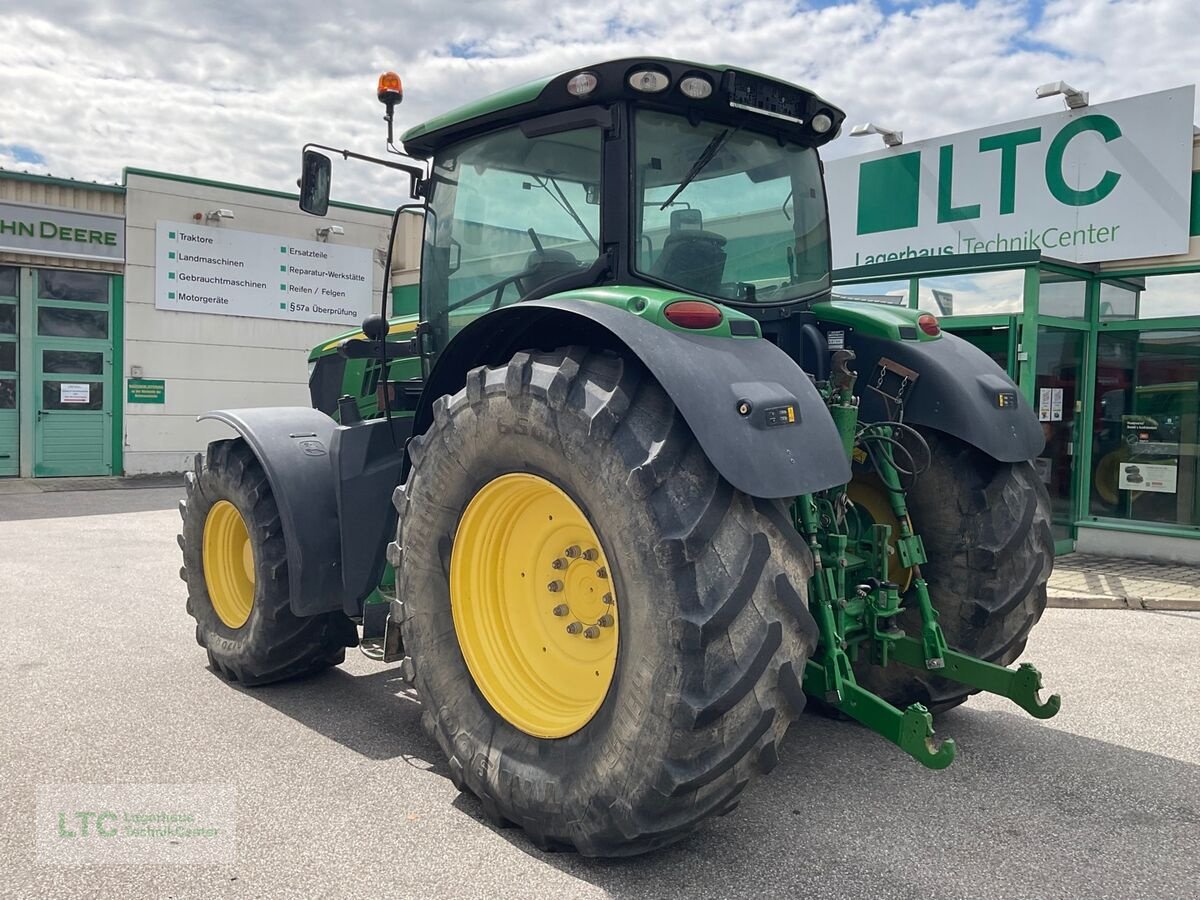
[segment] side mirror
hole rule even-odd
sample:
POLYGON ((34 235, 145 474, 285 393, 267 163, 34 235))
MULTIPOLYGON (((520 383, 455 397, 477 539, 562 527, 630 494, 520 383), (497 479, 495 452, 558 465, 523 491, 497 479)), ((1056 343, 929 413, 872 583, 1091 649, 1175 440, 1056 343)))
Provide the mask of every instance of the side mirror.
POLYGON ((329 203, 331 172, 331 160, 321 153, 311 150, 304 150, 302 160, 299 207, 307 213, 319 216, 326 215, 329 203))

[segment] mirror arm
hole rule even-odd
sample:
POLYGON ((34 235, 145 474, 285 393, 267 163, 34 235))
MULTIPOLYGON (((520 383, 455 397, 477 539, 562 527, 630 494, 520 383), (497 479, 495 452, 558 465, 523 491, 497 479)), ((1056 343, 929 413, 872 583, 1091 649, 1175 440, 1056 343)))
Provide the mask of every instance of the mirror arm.
POLYGON ((317 149, 339 154, 345 159, 354 159, 373 163, 408 173, 413 178, 411 195, 415 197, 419 196, 424 184, 425 171, 419 167, 391 161, 370 156, 343 149, 312 143, 304 144, 303 150, 317 149))

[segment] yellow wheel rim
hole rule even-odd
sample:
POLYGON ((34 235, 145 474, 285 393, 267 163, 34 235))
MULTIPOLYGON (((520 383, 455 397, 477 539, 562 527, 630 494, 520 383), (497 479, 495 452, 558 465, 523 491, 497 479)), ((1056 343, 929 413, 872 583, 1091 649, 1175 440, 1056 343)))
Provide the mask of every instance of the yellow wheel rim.
POLYGON ((611 570, 597 535, 583 512, 566 493, 545 478, 523 473, 501 475, 484 486, 469 502, 456 534, 450 565, 450 599, 455 632, 468 668, 480 691, 498 714, 519 730, 539 738, 562 738, 587 725, 604 702, 615 672, 619 631, 616 597, 611 570))
MULTIPOLYGON (((847 491, 849 498, 856 508, 859 518, 860 532, 864 537, 872 524, 888 525, 892 529, 889 544, 895 550, 900 531, 899 522, 882 487, 873 483, 855 480, 850 483, 847 491)), ((912 567, 900 568, 898 557, 893 553, 889 558, 889 578, 898 585, 901 593, 907 591, 913 579, 912 567)))
POLYGON ((238 509, 230 501, 220 500, 212 506, 205 521, 203 537, 203 568, 208 591, 214 610, 225 625, 234 629, 242 627, 249 617, 253 606, 255 586, 255 574, 253 552, 247 527, 238 509))

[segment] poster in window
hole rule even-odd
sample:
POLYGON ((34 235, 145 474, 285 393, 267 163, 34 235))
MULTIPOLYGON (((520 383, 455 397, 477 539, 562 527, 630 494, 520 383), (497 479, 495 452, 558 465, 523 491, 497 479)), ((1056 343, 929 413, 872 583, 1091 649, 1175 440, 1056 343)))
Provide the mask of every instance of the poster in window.
POLYGON ((1176 464, 1155 464, 1128 461, 1121 463, 1118 486, 1122 490, 1167 493, 1174 494, 1176 490, 1176 478, 1177 468, 1176 464))
POLYGON ((60 402, 64 404, 86 404, 90 403, 90 383, 60 383, 60 402))

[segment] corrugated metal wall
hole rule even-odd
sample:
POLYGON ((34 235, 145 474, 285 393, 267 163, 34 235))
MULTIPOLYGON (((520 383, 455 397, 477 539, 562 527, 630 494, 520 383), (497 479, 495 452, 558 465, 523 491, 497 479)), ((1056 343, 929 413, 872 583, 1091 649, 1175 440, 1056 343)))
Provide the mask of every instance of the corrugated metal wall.
MULTIPOLYGON (((7 178, 0 172, 0 200, 36 206, 55 207, 119 216, 125 216, 125 197, 123 192, 101 189, 92 189, 81 183, 77 186, 11 178, 7 178)), ((123 264, 88 260, 76 260, 0 251, 0 264, 35 266, 51 266, 57 268, 75 268, 116 273, 122 273, 123 264)))

